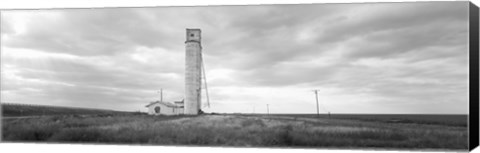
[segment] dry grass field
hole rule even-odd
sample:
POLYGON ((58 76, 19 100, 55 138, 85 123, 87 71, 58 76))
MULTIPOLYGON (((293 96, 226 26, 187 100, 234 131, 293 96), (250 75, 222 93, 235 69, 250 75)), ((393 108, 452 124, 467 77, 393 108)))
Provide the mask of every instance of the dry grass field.
POLYGON ((211 115, 189 116, 151 116, 139 114, 119 114, 115 115, 91 115, 87 116, 77 115, 49 116, 21 118, 2 118, 2 139, 5 141, 52 142, 118 144, 186 145, 205 146, 271 147, 331 148, 359 148, 392 149, 425 149, 466 150, 468 146, 467 140, 468 136, 466 124, 444 124, 427 122, 424 124, 420 122, 385 122, 381 120, 374 120, 339 118, 317 118, 309 116, 281 115, 211 115))

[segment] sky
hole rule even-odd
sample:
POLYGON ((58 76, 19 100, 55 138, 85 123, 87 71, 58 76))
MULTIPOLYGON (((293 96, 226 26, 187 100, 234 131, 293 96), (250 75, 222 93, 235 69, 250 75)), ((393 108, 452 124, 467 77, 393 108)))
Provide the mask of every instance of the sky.
POLYGON ((270 113, 317 113, 314 89, 318 89, 320 113, 359 113, 374 114, 378 113, 411 114, 468 114, 468 2, 417 2, 413 3, 385 3, 231 6, 76 9, 18 10, 1 11, 1 102, 97 108, 130 111, 147 111, 145 105, 160 98, 158 91, 162 88, 165 101, 178 101, 184 98, 185 42, 185 28, 198 28, 202 29, 202 45, 211 107, 202 107, 205 112, 246 113, 266 113, 268 104, 270 113))

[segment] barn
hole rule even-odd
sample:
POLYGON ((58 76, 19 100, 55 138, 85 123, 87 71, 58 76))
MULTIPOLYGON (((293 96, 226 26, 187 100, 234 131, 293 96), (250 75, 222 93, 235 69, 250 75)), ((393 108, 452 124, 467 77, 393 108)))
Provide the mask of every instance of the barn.
POLYGON ((153 115, 176 115, 183 114, 184 112, 183 100, 181 101, 176 101, 175 104, 173 104, 169 102, 162 101, 158 101, 150 102, 148 105, 144 106, 148 108, 148 114, 153 115))

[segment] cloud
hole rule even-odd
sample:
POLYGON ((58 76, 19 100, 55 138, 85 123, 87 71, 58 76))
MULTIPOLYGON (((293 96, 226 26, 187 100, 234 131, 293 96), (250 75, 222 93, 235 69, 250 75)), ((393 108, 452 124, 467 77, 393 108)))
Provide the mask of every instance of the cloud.
POLYGON ((14 32, 13 27, 8 23, 10 22, 1 22, 1 27, 0 31, 1 29, 1 34, 4 35, 6 35, 14 32))
POLYGON ((268 103, 275 104, 276 112, 293 113, 311 112, 311 89, 321 89, 325 101, 335 102, 328 105, 332 111, 350 113, 387 112, 410 113, 467 113, 468 103, 464 95, 467 89, 467 43, 468 29, 467 2, 424 2, 420 3, 381 3, 241 6, 131 8, 77 9, 38 10, 2 12, 2 93, 6 100, 31 101, 48 104, 113 108, 123 110, 143 110, 144 103, 159 98, 155 91, 163 87, 167 101, 179 100, 183 97, 184 83, 184 46, 185 28, 201 28, 203 52, 212 102, 217 105, 209 111, 234 112, 250 112, 252 104, 262 106, 268 103), (429 104, 438 104, 438 108, 427 108, 429 104), (424 107, 413 110, 407 109, 417 105, 424 107), (455 109, 448 111, 450 105, 455 105, 455 109))
POLYGON ((167 43, 158 40, 165 40, 169 39, 167 35, 153 24, 144 24, 148 23, 146 19, 136 11, 132 9, 77 9, 75 10, 39 10, 32 12, 28 22, 28 29, 22 34, 14 35, 12 39, 5 42, 5 46, 19 48, 34 49, 49 52, 67 53, 82 56, 109 55, 113 55, 118 53, 127 52, 133 49, 137 46, 154 47, 167 43), (41 13, 48 12, 52 16, 46 16, 41 13))

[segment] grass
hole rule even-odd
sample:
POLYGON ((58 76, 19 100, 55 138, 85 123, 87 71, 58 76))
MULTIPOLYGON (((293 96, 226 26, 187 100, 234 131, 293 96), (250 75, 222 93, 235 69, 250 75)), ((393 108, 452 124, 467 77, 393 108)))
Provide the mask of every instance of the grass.
POLYGON ((47 116, 36 118, 7 118, 2 120, 2 137, 4 141, 65 142, 100 143, 129 144, 191 145, 212 146, 294 147, 368 148, 373 147, 377 148, 430 149, 468 149, 468 135, 466 126, 437 124, 401 123, 390 123, 361 120, 314 118, 305 117, 269 116, 216 115, 184 116, 163 116, 131 115, 118 115, 108 116, 102 115, 85 117, 79 116, 47 116))
MULTIPOLYGON (((333 114, 329 116, 325 114, 320 115, 321 118, 344 119, 348 119, 368 121, 376 122, 393 123, 408 123, 429 124, 436 124, 454 126, 467 126, 467 115, 438 115, 416 114, 333 114)), ((274 116, 283 117, 281 116, 292 117, 316 118, 317 118, 317 114, 277 114, 274 116)))

